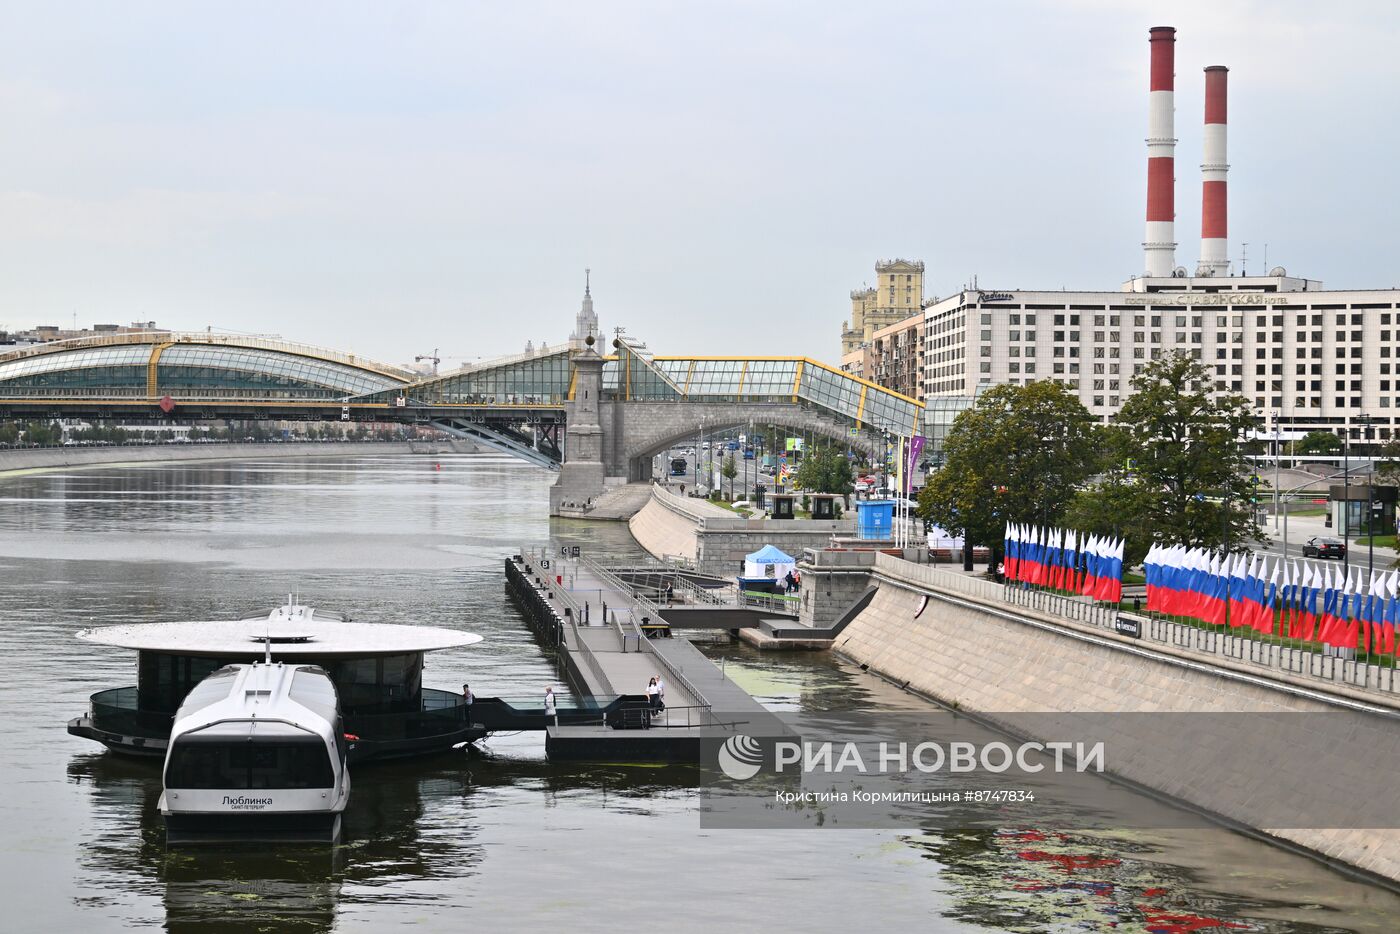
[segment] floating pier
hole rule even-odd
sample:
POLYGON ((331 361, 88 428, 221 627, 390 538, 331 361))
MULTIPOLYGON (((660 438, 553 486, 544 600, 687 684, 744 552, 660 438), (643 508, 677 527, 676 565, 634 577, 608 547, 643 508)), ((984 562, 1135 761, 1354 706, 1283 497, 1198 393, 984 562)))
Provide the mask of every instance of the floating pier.
MULTIPOLYGON (((704 740, 739 735, 789 735, 788 728, 685 639, 669 638, 662 611, 616 574, 586 559, 560 559, 523 550, 505 561, 507 587, 524 612, 539 639, 557 651, 577 699, 560 698, 557 723, 546 723, 546 751, 551 758, 626 761, 657 761, 698 764, 704 740), (659 674, 665 685, 665 710, 653 713, 646 695, 648 680, 659 674)), ((473 720, 487 720, 474 712, 473 720)))

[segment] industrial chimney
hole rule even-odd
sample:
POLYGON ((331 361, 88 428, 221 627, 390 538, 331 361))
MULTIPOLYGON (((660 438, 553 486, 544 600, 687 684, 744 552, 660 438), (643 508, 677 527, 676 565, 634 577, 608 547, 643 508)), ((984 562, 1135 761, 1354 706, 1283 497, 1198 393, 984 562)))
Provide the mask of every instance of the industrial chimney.
POLYGON ((1227 276, 1229 271, 1227 248, 1227 83, 1228 69, 1220 64, 1205 67, 1204 158, 1202 165, 1202 202, 1201 257, 1197 272, 1200 276, 1227 276))
POLYGON ((1150 31, 1151 56, 1148 152, 1148 175, 1145 248, 1145 274, 1150 277, 1169 277, 1173 275, 1175 263, 1174 218, 1174 52, 1174 27, 1152 27, 1150 31))

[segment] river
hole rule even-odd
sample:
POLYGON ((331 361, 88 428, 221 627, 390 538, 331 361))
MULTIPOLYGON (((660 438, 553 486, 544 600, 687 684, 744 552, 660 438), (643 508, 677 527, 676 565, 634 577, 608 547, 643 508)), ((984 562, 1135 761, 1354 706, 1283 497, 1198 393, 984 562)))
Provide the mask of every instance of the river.
MULTIPOLYGON (((486 641, 470 649, 429 656, 425 685, 452 689, 469 679, 478 695, 537 695, 557 674, 503 591, 502 559, 522 545, 577 543, 593 556, 636 554, 625 525, 549 520, 546 473, 500 456, 403 456, 194 463, 43 472, 0 478, 0 656, 7 662, 0 689, 7 741, 0 763, 0 885, 8 930, 98 932, 129 928, 180 931, 524 930, 672 932, 698 930, 1143 931, 1392 932, 1400 928, 1400 896, 1226 829, 1084 834, 1037 827, 973 833, 853 830, 701 830, 697 793, 681 770, 628 766, 553 766, 545 760, 540 733, 492 737, 477 751, 357 769, 342 846, 167 850, 156 802, 161 788, 156 765, 115 756, 63 729, 96 690, 135 683, 133 655, 73 639, 77 628, 118 623, 241 616, 264 612, 296 591, 305 602, 369 621, 428 624, 477 631, 486 641)), ((924 703, 826 654, 760 654, 732 644, 706 649, 749 691, 775 710, 912 709, 924 703)))

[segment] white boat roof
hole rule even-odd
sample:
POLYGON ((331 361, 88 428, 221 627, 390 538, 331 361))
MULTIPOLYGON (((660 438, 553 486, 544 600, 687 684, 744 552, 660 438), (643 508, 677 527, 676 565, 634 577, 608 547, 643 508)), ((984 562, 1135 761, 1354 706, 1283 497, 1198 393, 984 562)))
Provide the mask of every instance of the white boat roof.
POLYGON ((437 627, 345 621, 335 614, 318 614, 314 608, 287 603, 265 616, 234 620, 188 621, 133 624, 78 630, 77 637, 86 641, 129 649, 185 655, 262 659, 265 639, 270 638, 274 657, 287 660, 386 655, 433 651, 470 646, 483 640, 480 635, 437 627))
POLYGON ((336 691, 325 671, 317 666, 277 663, 228 666, 210 674, 188 694, 176 714, 171 739, 195 732, 202 738, 224 740, 235 738, 294 736, 307 733, 332 737, 338 711, 336 691))

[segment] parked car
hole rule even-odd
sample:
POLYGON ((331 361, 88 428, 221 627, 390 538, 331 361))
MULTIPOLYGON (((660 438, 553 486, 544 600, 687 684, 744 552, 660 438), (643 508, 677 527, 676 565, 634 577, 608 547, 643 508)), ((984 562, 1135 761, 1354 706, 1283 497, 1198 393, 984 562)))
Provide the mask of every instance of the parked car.
POLYGON ((1336 558, 1340 559, 1345 557, 1347 547, 1345 543, 1338 539, 1326 537, 1312 537, 1302 547, 1302 557, 1313 557, 1321 559, 1330 558, 1336 558))

